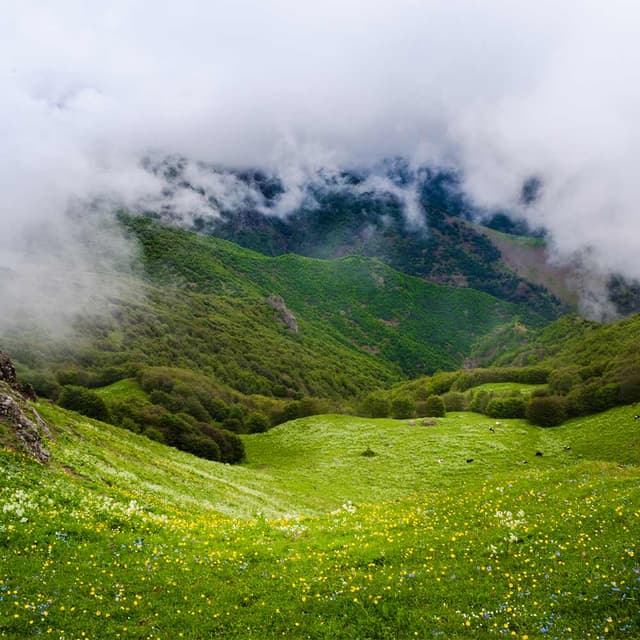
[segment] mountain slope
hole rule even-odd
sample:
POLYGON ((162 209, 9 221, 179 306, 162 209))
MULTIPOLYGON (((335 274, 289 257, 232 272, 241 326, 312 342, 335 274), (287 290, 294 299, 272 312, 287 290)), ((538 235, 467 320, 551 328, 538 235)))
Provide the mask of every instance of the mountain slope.
POLYGON ((4 337, 5 348, 20 362, 34 372, 47 366, 78 371, 95 386, 131 376, 143 366, 169 366, 193 369, 245 393, 269 395, 311 395, 344 398, 415 374, 459 366, 479 338, 517 318, 539 327, 544 321, 525 308, 506 303, 474 290, 441 287, 402 274, 374 260, 352 257, 327 262, 291 255, 269 258, 224 241, 163 226, 149 219, 123 217, 123 222, 140 244, 145 272, 145 300, 115 299, 111 319, 84 323, 84 342, 55 347, 14 336, 4 337))
POLYGON ((202 638, 412 638, 429 630, 446 638, 539 637, 635 637, 639 631, 637 613, 640 526, 638 458, 627 445, 635 435, 629 406, 552 430, 541 430, 514 419, 492 434, 484 417, 461 413, 442 420, 434 427, 416 428, 404 422, 321 416, 289 423, 263 435, 245 437, 249 464, 231 467, 194 458, 132 434, 40 403, 37 407, 54 433, 48 467, 6 450, 0 450, 3 482, 0 492, 0 637, 20 638, 51 634, 55 637, 202 638), (375 456, 360 455, 370 445, 375 456))
MULTIPOLYGON (((473 206, 463 192, 460 175, 448 170, 412 167, 401 158, 388 159, 372 169, 323 170, 292 188, 282 179, 256 170, 236 171, 189 161, 184 158, 169 158, 148 165, 147 169, 167 183, 165 200, 156 204, 153 214, 189 225, 199 231, 221 237, 268 255, 291 253, 326 259, 350 255, 374 257, 405 273, 441 284, 475 288, 507 301, 525 305, 547 318, 556 317, 568 308, 538 281, 529 281, 502 258, 499 250, 484 232, 469 221, 483 219, 487 225, 516 233, 531 233, 524 220, 514 222, 502 212, 487 212, 473 206), (180 204, 185 199, 198 201, 197 213, 185 212, 180 204)), ((550 275, 555 270, 547 265, 550 275)))
POLYGON ((426 227, 408 228, 398 202, 348 194, 331 194, 318 197, 319 205, 295 213, 286 219, 273 219, 257 213, 231 213, 207 227, 210 233, 270 255, 290 252, 319 258, 332 258, 347 254, 357 254, 376 258, 405 273, 437 283, 478 289, 505 300, 525 305, 548 318, 555 317, 568 308, 550 293, 543 284, 527 280, 502 259, 500 251, 482 231, 456 215, 450 215, 426 203, 426 227))

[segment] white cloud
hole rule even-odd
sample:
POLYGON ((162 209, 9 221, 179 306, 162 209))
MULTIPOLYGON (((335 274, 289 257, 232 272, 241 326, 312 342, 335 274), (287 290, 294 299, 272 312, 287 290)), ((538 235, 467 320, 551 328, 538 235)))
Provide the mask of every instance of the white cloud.
MULTIPOLYGON (((454 0, 420 2, 416 0, 295 3, 290 1, 138 2, 119 0, 101 5, 65 0, 55 3, 27 0, 4 7, 0 30, 0 140, 1 237, 0 265, 14 259, 34 229, 61 228, 68 223, 68 206, 98 197, 132 203, 157 201, 164 184, 140 168, 140 159, 153 153, 183 155, 193 160, 191 171, 200 160, 223 166, 254 166, 279 171, 288 189, 278 204, 282 214, 305 199, 305 180, 345 165, 374 165, 384 156, 403 155, 418 163, 457 164, 465 171, 467 190, 482 205, 517 208, 522 181, 533 174, 545 181, 540 202, 520 213, 550 229, 559 261, 580 254, 594 268, 640 277, 640 263, 636 258, 638 182, 635 168, 640 150, 640 86, 634 81, 640 61, 639 8, 631 1, 522 2, 454 0)), ((174 207, 192 214, 226 204, 260 196, 243 191, 230 176, 221 179, 197 175, 205 194, 181 194, 174 207)), ((69 253, 80 255, 75 238, 69 235, 69 253)), ((85 272, 96 271, 88 254, 85 272)))

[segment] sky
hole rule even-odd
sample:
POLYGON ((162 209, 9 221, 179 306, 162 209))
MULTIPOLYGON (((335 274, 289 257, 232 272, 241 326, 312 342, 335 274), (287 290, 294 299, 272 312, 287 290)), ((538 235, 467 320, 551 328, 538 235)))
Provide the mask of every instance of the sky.
MULTIPOLYGON (((115 204, 155 201, 165 185, 141 167, 143 157, 177 155, 230 167, 259 167, 280 174, 288 186, 292 208, 301 184, 324 168, 374 165, 385 157, 400 155, 416 166, 454 167, 463 173, 466 192, 480 207, 508 209, 548 229, 553 260, 563 263, 579 260, 589 272, 640 277, 637 204, 640 114, 640 6, 630 1, 415 0, 294 2, 287 0, 81 2, 25 0, 4 5, 0 22, 0 194, 0 268, 21 275, 4 289, 0 323, 17 310, 36 314, 30 300, 38 300, 40 314, 65 319, 89 303, 95 310, 98 289, 111 297, 109 272, 133 270, 137 251, 108 219, 115 204), (536 204, 523 208, 520 199, 522 183, 534 175, 544 184, 536 204)), ((287 200, 278 214, 287 214, 287 200)))

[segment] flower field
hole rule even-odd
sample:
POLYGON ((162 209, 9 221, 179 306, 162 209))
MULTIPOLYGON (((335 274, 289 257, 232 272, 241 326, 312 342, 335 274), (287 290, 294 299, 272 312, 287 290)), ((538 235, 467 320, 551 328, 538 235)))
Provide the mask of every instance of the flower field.
POLYGON ((303 419, 245 439, 249 460, 239 468, 208 462, 55 408, 41 406, 43 416, 57 426, 51 467, 44 467, 10 451, 0 452, 3 481, 0 491, 0 638, 277 638, 640 638, 640 433, 631 408, 622 408, 547 431, 519 421, 504 421, 490 433, 485 416, 457 413, 430 428, 398 421, 325 416, 303 419), (376 455, 362 456, 367 447, 376 455))

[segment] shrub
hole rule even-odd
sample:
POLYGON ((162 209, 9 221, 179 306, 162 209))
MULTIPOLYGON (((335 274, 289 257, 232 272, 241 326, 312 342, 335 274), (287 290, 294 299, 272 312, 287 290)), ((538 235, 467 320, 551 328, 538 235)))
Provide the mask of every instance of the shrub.
POLYGON ((274 425, 279 424, 293 420, 297 419, 299 416, 299 401, 291 401, 284 405, 284 406, 281 410, 276 412, 274 416, 272 421, 274 425))
POLYGON ((204 405, 211 417, 220 422, 227 418, 229 414, 229 410, 227 404, 223 400, 216 398, 209 398, 204 401, 204 405))
POLYGON ((236 432, 234 433, 239 433, 243 432, 243 423, 237 418, 232 417, 228 417, 223 421, 222 425, 225 430, 236 432))
POLYGON ((194 433, 193 425, 182 416, 166 412, 161 415, 159 422, 159 426, 162 430, 166 441, 169 445, 182 449, 183 447, 183 442, 187 439, 188 435, 194 433))
POLYGON ((431 392, 435 394, 442 394, 451 390, 452 386, 462 374, 458 372, 438 372, 431 377, 430 384, 431 392))
POLYGON ((170 375, 167 372, 150 369, 146 369, 138 375, 140 385, 145 392, 150 393, 156 389, 160 389, 165 392, 169 393, 173 390, 174 382, 170 375))
POLYGON ((181 409, 184 412, 190 415, 197 420, 206 421, 211 417, 195 395, 190 395, 186 397, 185 396, 181 409))
POLYGON ((270 422, 266 415, 260 412, 251 412, 247 417, 245 421, 245 427, 248 433, 260 433, 264 432, 268 430, 270 426, 270 422))
POLYGON ((392 401, 391 406, 391 413, 392 417, 399 419, 412 418, 415 414, 415 403, 411 399, 404 397, 406 398, 397 398, 392 401))
POLYGON ((89 417, 104 421, 109 421, 110 417, 109 411, 103 399, 93 391, 81 386, 68 385, 64 387, 57 403, 63 407, 80 413, 89 417))
POLYGON ((51 400, 56 401, 59 397, 62 390, 61 386, 52 374, 43 372, 28 372, 27 374, 23 374, 19 377, 26 383, 31 384, 38 397, 45 397, 51 400))
POLYGON ((388 417, 390 412, 390 403, 386 396, 383 395, 379 392, 372 392, 365 397, 362 406, 362 410, 365 416, 376 418, 381 418, 388 417))
POLYGON ((469 405, 470 410, 474 412, 484 414, 486 410, 488 404, 491 399, 491 394, 483 389, 479 391, 473 392, 473 396, 469 405))
POLYGON ((238 435, 229 431, 222 429, 216 429, 213 436, 221 450, 221 461, 232 464, 234 463, 241 462, 245 456, 244 444, 238 435))
POLYGON ((451 391, 442 395, 443 400, 445 404, 446 411, 463 411, 467 410, 468 404, 466 396, 462 392, 451 391))
POLYGON ((175 411, 177 408, 177 403, 171 395, 160 389, 155 389, 149 394, 149 398, 153 404, 162 405, 170 411, 175 411))
POLYGON ((524 398, 520 396, 510 396, 508 397, 500 397, 491 399, 486 407, 486 414, 493 418, 524 418, 526 414, 526 403, 524 398))
POLYGON ((444 417, 446 414, 446 409, 445 404, 442 397, 438 395, 432 395, 426 400, 425 405, 425 411, 424 415, 428 417, 444 417))
POLYGON ((59 384, 65 386, 85 387, 89 386, 89 375, 86 371, 78 369, 71 368, 69 369, 60 370, 56 372, 56 377, 59 384))
POLYGON ((548 383, 550 391, 555 395, 566 395, 570 390, 581 382, 581 377, 575 369, 566 368, 554 371, 549 376, 549 381, 548 383))
POLYGON ((574 388, 567 396, 567 402, 568 410, 571 415, 585 415, 599 412, 613 407, 619 402, 620 392, 620 385, 614 383, 602 384, 603 380, 599 379, 574 388))
POLYGON ((193 433, 189 433, 184 436, 180 444, 180 449, 202 458, 215 461, 220 461, 221 457, 221 451, 219 446, 215 440, 201 434, 193 433))
POLYGON ((143 435, 150 439, 163 444, 165 443, 165 439, 163 434, 158 428, 154 427, 148 427, 144 430, 143 435))
POLYGON ((640 374, 634 374, 626 377, 620 381, 619 392, 619 404, 629 404, 640 401, 640 374))
POLYGON ((527 419, 533 424, 545 427, 555 426, 561 424, 566 418, 565 400, 559 396, 550 396, 546 397, 531 398, 527 406, 526 415, 527 419))

